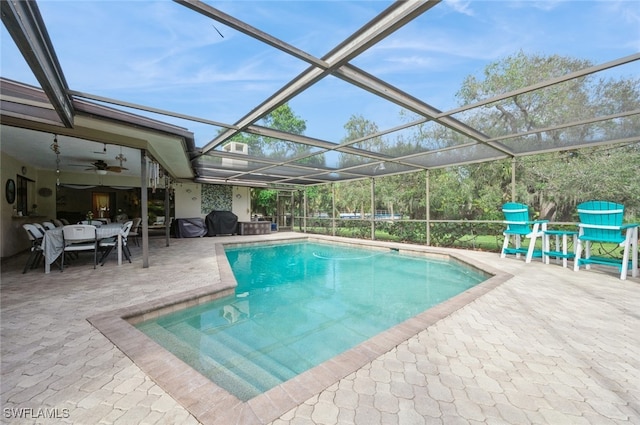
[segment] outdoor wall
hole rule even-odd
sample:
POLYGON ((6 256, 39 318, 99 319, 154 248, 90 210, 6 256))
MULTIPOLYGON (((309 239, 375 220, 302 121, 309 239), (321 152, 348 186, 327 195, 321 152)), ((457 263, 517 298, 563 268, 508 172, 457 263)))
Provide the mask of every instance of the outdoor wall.
POLYGON ((2 193, 0 216, 0 257, 3 258, 12 256, 22 251, 29 249, 30 245, 27 235, 22 227, 24 223, 47 221, 55 216, 55 177, 54 173, 35 169, 29 164, 22 163, 2 151, 0 159, 1 165, 0 169, 2 193), (33 181, 28 196, 31 205, 36 204, 37 215, 22 217, 16 217, 13 213, 13 207, 17 204, 8 204, 6 197, 6 183, 9 178, 16 181, 19 174, 33 181), (26 168, 26 174, 22 174, 22 167, 26 168), (47 196, 48 192, 45 188, 50 190, 51 194, 47 196))
POLYGON ((246 187, 232 187, 217 185, 208 185, 209 187, 205 189, 202 184, 192 183, 179 183, 175 186, 175 208, 176 218, 187 218, 200 217, 204 218, 210 212, 215 209, 230 210, 238 216, 238 221, 250 221, 250 188, 246 187))
POLYGON ((175 210, 176 218, 186 218, 205 217, 201 212, 201 185, 196 183, 179 183, 174 186, 175 206, 175 210))

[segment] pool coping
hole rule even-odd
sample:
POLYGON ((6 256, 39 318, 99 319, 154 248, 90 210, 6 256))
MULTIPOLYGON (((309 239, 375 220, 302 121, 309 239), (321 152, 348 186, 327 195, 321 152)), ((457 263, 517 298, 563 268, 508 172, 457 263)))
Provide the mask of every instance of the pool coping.
POLYGON ((293 236, 285 239, 226 243, 216 241, 215 250, 220 279, 211 285, 92 316, 86 319, 127 356, 157 384, 193 415, 197 420, 206 425, 250 424, 268 424, 345 377, 353 373, 410 338, 510 279, 513 275, 467 258, 460 252, 430 247, 389 242, 373 241, 318 235, 293 236), (133 324, 181 309, 233 294, 237 285, 224 251, 225 244, 232 246, 283 242, 315 240, 380 248, 390 248, 407 253, 450 258, 482 271, 491 276, 485 281, 383 332, 321 364, 245 402, 221 388, 136 328, 133 324))

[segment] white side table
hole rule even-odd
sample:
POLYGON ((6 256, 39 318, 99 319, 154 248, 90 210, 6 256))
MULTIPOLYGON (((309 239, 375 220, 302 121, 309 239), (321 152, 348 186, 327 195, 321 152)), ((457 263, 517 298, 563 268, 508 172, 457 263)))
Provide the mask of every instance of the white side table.
POLYGON ((568 259, 572 259, 575 258, 575 254, 576 238, 578 234, 578 231, 555 230, 545 230, 543 238, 543 255, 545 264, 549 264, 549 257, 553 257, 557 259, 562 259, 563 267, 567 267, 568 259), (553 236, 555 240, 555 250, 550 250, 550 238, 553 236), (572 238, 572 249, 569 253, 568 246, 568 239, 570 235, 572 238))

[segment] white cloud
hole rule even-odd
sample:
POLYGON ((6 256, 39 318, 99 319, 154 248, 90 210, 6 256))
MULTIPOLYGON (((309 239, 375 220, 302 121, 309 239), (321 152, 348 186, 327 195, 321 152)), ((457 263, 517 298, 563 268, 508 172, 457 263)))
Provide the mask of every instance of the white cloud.
POLYGON ((470 16, 474 16, 474 13, 470 6, 472 1, 458 0, 445 0, 444 3, 450 8, 459 13, 470 16))

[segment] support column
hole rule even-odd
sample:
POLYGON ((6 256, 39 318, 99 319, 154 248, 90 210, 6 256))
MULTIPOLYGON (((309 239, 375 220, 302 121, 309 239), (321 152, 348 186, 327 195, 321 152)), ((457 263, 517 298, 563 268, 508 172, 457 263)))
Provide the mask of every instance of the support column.
POLYGON ((165 218, 165 241, 167 248, 170 244, 170 228, 171 224, 170 215, 170 204, 169 183, 169 179, 165 174, 165 196, 164 200, 165 218))
POLYGON ((427 169, 426 172, 425 184, 426 198, 426 245, 430 247, 430 170, 427 169))
MULTIPOLYGON (((294 192, 290 190, 290 207, 291 227, 291 231, 295 231, 295 203, 294 205, 295 199, 294 192)), ((285 219, 286 221, 286 216, 285 219)))
POLYGON ((149 268, 149 256, 148 217, 148 208, 147 165, 147 152, 143 148, 141 151, 141 202, 142 244, 143 268, 149 268))
POLYGON ((307 206, 308 201, 306 188, 305 190, 304 188, 303 195, 303 213, 302 217, 303 221, 303 232, 307 234, 307 212, 308 204, 307 206))
POLYGON ((512 202, 516 202, 516 176, 515 178, 516 172, 516 157, 512 157, 511 178, 511 200, 512 202))
POLYGON ((331 183, 332 193, 332 236, 336 236, 336 230, 335 211, 335 187, 334 183, 331 183))
POLYGON ((371 197, 370 195, 371 201, 371 240, 375 240, 375 178, 371 178, 371 197))

